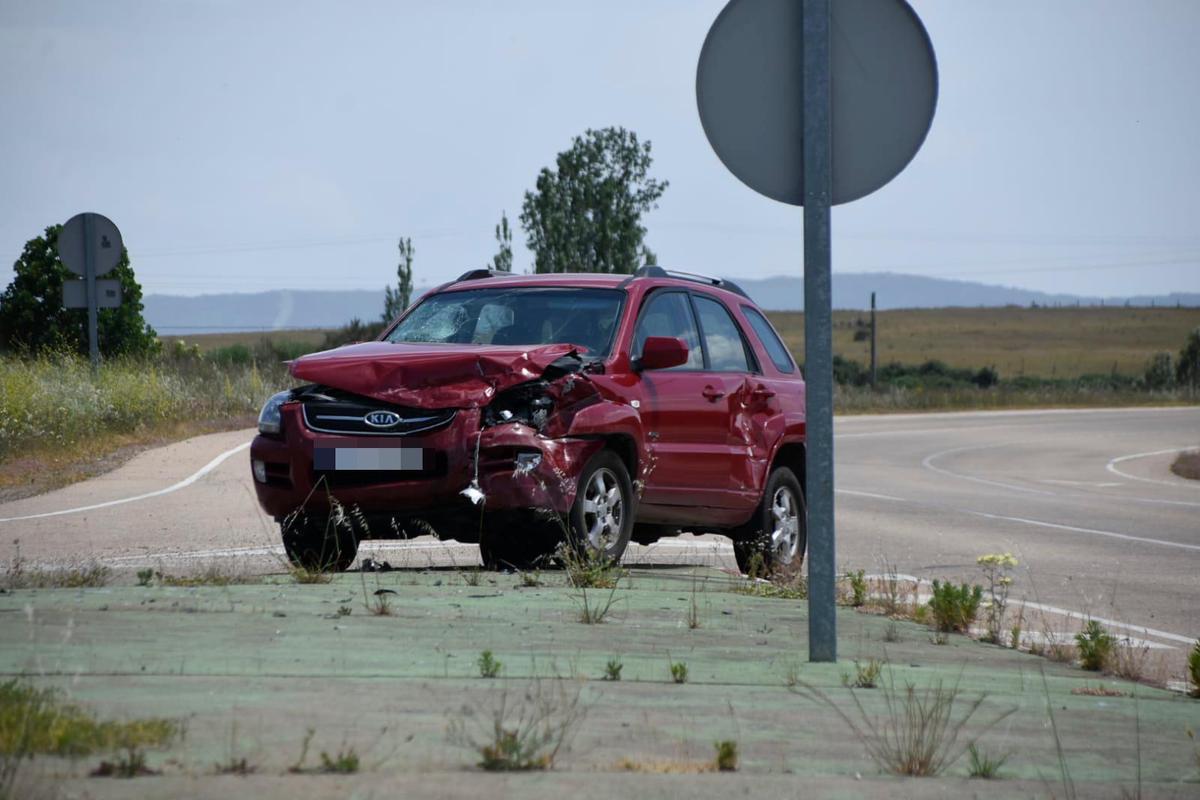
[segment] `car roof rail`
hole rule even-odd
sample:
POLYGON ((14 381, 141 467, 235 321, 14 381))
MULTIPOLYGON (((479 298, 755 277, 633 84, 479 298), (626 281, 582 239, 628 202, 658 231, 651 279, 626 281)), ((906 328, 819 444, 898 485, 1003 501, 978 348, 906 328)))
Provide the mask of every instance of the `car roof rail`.
POLYGON ((658 278, 669 277, 703 283, 727 290, 746 298, 750 299, 748 294, 739 286, 730 280, 701 274, 675 270, 668 270, 656 265, 648 265, 640 268, 634 272, 630 279, 642 277, 654 277, 658 278))
POLYGON ((482 268, 468 271, 457 278, 455 282, 467 281, 495 277, 503 277, 512 276, 511 272, 482 268))

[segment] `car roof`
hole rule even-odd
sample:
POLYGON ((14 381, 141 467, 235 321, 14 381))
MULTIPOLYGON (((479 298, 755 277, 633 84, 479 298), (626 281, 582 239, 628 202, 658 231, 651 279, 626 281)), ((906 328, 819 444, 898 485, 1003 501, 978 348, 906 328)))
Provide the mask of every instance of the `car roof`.
POLYGON ((459 291, 482 288, 551 287, 600 288, 614 289, 623 288, 634 281, 649 281, 651 286, 670 286, 690 289, 705 288, 723 296, 730 302, 756 304, 738 287, 730 282, 687 273, 670 274, 658 269, 662 274, 633 274, 593 273, 548 273, 512 275, 486 270, 477 270, 466 274, 457 280, 444 285, 435 291, 459 291))

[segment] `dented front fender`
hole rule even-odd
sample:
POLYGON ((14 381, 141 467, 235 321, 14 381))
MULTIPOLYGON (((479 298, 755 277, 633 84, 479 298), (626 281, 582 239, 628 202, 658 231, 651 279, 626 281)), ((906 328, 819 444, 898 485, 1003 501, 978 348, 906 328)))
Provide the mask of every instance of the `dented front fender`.
POLYGON ((527 424, 514 423, 483 429, 479 434, 478 453, 478 486, 486 510, 514 510, 523 509, 546 510, 565 517, 574 503, 579 475, 587 461, 604 446, 603 440, 576 437, 550 438, 539 433, 527 424))

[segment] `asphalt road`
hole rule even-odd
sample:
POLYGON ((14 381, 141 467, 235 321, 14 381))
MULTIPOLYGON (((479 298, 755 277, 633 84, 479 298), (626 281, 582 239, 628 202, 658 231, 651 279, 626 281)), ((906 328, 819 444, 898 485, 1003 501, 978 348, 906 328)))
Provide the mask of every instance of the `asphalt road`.
MULTIPOLYGON (((1200 408, 1169 408, 864 416, 838 418, 836 428, 838 569, 892 570, 922 578, 980 579, 975 559, 983 553, 1012 552, 1020 561, 1012 598, 1134 626, 1149 640, 1181 649, 1200 633, 1200 484, 1175 477, 1168 468, 1176 450, 1200 446, 1200 408)), ((205 436, 146 452, 111 473, 51 493, 0 505, 0 534, 29 562, 54 563, 98 559, 117 567, 154 566, 176 570, 230 560, 249 570, 277 570, 282 563, 275 525, 256 508, 245 448, 253 432, 241 431, 205 436)), ((724 538, 683 536, 648 548, 631 547, 628 562, 701 563, 732 567, 732 551, 724 538)), ((364 546, 362 552, 404 566, 476 563, 476 548, 428 539, 364 546)))

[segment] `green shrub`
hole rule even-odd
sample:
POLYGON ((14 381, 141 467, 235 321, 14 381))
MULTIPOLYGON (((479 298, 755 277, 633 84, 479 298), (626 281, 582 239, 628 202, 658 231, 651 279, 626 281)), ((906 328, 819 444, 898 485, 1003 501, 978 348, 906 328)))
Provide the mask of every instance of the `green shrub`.
POLYGON ((928 604, 933 615, 936 629, 940 632, 946 633, 950 632, 967 633, 977 614, 982 600, 982 587, 978 585, 967 586, 966 582, 957 587, 950 582, 942 583, 935 579, 932 584, 933 592, 928 604))
POLYGON ((737 742, 732 740, 724 740, 713 743, 716 750, 715 761, 715 765, 718 771, 726 772, 737 771, 739 759, 738 748, 737 742))
POLYGON ((503 666, 501 662, 495 658, 491 650, 484 650, 476 661, 479 668, 480 676, 484 678, 492 678, 497 677, 503 666))
POLYGON ((1189 692, 1192 697, 1200 698, 1200 640, 1198 640, 1190 652, 1188 658, 1188 673, 1190 680, 1190 687, 1189 692))
POLYGON ((1112 657, 1116 648, 1116 639, 1104 629, 1102 625, 1096 620, 1088 620, 1082 631, 1075 636, 1081 668, 1094 672, 1102 670, 1112 657))

